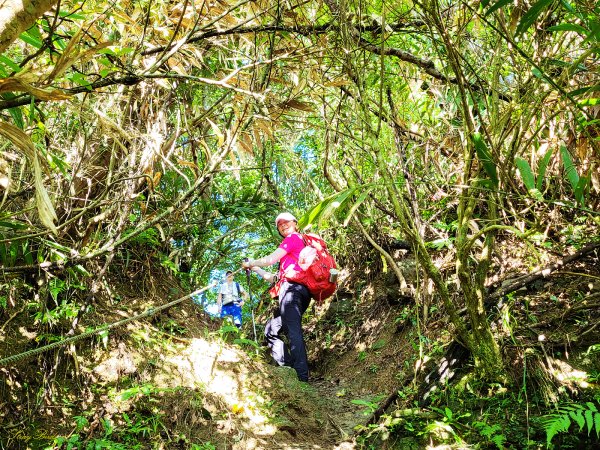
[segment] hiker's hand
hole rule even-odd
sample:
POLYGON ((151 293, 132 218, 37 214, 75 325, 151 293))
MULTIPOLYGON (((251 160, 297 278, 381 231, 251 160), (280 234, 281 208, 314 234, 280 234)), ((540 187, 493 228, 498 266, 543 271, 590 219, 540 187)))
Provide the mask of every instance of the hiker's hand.
POLYGON ((265 280, 269 282, 277 281, 275 279, 275 275, 264 270, 257 266, 254 266, 250 269, 256 273, 265 280))
POLYGON ((254 265, 252 260, 248 260, 243 262, 242 263, 242 267, 245 269, 249 269, 254 265))

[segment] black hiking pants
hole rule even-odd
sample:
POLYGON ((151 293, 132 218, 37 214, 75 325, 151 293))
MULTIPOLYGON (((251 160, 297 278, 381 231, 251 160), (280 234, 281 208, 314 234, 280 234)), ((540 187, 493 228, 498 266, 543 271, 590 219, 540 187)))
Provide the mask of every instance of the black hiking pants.
POLYGON ((266 324, 265 334, 273 359, 281 366, 291 366, 296 370, 299 380, 308 381, 309 374, 307 357, 302 328, 302 316, 310 304, 310 293, 304 285, 287 281, 282 283, 279 294, 279 313, 266 324), (287 336, 289 347, 283 339, 283 335, 287 336))

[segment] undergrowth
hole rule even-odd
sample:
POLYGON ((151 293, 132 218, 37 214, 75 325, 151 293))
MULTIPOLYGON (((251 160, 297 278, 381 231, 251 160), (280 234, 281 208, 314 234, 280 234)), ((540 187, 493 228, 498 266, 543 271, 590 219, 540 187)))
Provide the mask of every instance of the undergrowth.
MULTIPOLYGON (((378 423, 360 428, 358 442, 361 449, 423 448, 424 444, 449 445, 453 448, 494 448, 499 450, 510 449, 537 449, 598 448, 600 435, 600 394, 592 401, 568 402, 556 407, 556 412, 548 413, 551 406, 534 399, 525 400, 519 391, 482 383, 478 385, 473 379, 466 392, 456 385, 447 386, 443 392, 437 394, 428 407, 420 406, 413 396, 400 394, 399 399, 412 399, 410 403, 398 404, 396 409, 382 416, 378 423)), ((372 405, 373 410, 378 405, 372 405)))
POLYGON ((544 429, 546 433, 546 443, 548 448, 551 448, 553 439, 560 433, 569 433, 572 435, 580 435, 584 433, 589 437, 595 431, 596 439, 600 438, 600 413, 598 410, 598 403, 588 402, 582 404, 572 403, 560 406, 556 413, 550 414, 543 418, 542 423, 544 429))

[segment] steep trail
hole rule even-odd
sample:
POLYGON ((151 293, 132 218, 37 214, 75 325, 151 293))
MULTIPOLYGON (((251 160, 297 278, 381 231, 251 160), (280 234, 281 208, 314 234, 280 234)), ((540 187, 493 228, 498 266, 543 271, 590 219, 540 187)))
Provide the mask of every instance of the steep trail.
POLYGON ((333 427, 334 437, 340 442, 341 448, 351 448, 348 446, 353 445, 353 436, 355 435, 356 427, 365 424, 369 414, 369 409, 364 405, 357 404, 361 401, 369 403, 367 399, 359 399, 352 390, 334 381, 324 380, 319 380, 311 383, 313 389, 317 392, 319 397, 325 400, 327 418, 329 423, 333 427), (353 404, 353 400, 357 402, 353 404))

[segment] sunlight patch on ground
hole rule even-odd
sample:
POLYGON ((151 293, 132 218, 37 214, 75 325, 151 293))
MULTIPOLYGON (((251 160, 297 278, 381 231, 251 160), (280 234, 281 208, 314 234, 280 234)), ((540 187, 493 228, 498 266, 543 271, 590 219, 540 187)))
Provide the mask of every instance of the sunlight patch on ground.
POLYGON ((228 347, 218 341, 212 342, 197 338, 192 340, 190 345, 178 354, 166 356, 164 369, 171 366, 171 370, 165 370, 155 378, 168 385, 184 386, 194 389, 200 388, 205 392, 217 396, 223 403, 224 408, 237 418, 247 421, 247 425, 252 426, 254 435, 272 435, 277 431, 276 427, 268 423, 269 418, 264 412, 266 400, 256 393, 256 373, 252 373, 252 366, 248 365, 247 356, 241 351, 228 347))
POLYGON ((584 389, 589 387, 589 384, 587 380, 588 376, 586 372, 576 369, 571 366, 567 362, 550 357, 547 358, 551 375, 559 382, 563 385, 574 389, 577 387, 584 389))

